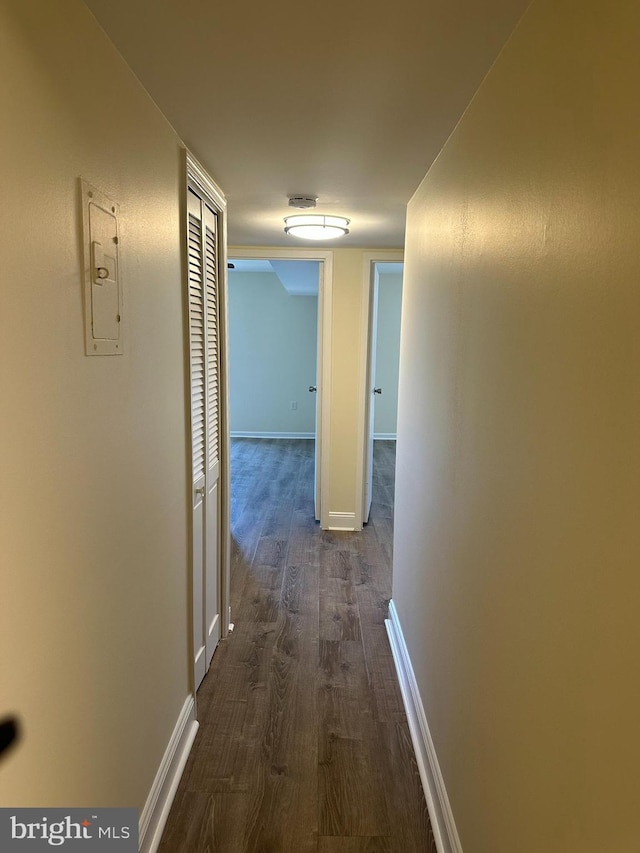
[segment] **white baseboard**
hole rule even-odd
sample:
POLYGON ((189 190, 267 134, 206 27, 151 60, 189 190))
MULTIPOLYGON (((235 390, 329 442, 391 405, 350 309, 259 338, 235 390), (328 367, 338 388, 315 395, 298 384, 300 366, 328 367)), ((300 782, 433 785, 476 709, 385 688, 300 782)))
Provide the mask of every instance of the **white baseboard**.
POLYGON ((311 432, 263 432, 241 431, 230 431, 230 438, 251 438, 274 439, 315 439, 315 433, 311 432))
POLYGON ((358 529, 356 526, 356 514, 353 512, 328 512, 328 530, 335 530, 354 531, 358 529))
POLYGON ((389 605, 389 619, 385 622, 389 638, 412 738, 438 853, 463 853, 450 804, 412 666, 393 599, 389 605))
POLYGON ((195 704, 193 696, 189 696, 185 701, 147 799, 139 821, 140 853, 155 853, 160 843, 161 838, 178 785, 188 757, 199 725, 195 716, 195 704))
POLYGON ((373 440, 388 440, 397 441, 397 433, 374 433, 373 440))

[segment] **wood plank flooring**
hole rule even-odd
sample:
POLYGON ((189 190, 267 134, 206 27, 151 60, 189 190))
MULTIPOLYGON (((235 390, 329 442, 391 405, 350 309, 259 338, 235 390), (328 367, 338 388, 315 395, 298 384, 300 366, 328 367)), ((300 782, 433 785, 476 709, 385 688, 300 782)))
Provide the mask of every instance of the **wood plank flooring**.
POLYGON ((323 532, 313 519, 313 441, 237 439, 232 442, 232 635, 220 644, 197 698, 200 727, 164 832, 160 853, 437 853, 435 847, 384 624, 391 590, 394 442, 376 442, 374 461, 374 497, 370 522, 361 533, 323 532))

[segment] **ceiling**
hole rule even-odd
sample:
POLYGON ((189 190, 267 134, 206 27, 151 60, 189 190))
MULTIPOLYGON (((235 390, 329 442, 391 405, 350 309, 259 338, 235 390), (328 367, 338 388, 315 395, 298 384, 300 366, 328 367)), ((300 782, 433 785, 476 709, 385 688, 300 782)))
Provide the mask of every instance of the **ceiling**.
POLYGON ((160 0, 85 0, 97 18, 181 138, 222 189, 228 200, 229 243, 239 245, 402 248, 406 205, 445 142, 530 0, 333 0, 315 4, 275 0, 160 0), (336 242, 301 241, 283 234, 283 217, 289 213, 288 195, 318 195, 318 212, 339 214, 351 218, 350 234, 336 242))

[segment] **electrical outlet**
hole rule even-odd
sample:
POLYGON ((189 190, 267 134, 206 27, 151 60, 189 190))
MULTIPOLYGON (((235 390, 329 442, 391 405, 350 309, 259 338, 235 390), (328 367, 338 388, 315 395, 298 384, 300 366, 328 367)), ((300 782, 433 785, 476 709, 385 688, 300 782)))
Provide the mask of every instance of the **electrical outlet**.
POLYGON ((294 411, 297 410, 298 406, 298 405, 297 401, 291 401, 290 404, 290 410, 294 411))

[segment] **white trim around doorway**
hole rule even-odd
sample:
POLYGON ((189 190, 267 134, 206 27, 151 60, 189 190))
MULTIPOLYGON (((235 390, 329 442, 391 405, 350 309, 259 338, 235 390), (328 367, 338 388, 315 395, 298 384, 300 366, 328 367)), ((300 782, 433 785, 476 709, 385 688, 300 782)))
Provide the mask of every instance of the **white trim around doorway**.
POLYGON ((368 252, 363 253, 361 313, 359 394, 358 409, 356 461, 356 508, 354 524, 356 530, 362 529, 364 512, 365 490, 364 474, 366 465, 365 456, 367 452, 366 415, 369 391, 367 384, 367 379, 369 356, 369 323, 370 307, 372 295, 373 265, 378 262, 383 263, 395 263, 404 262, 404 252, 400 250, 388 250, 368 252))
POLYGON ((318 337, 320 356, 317 367, 317 383, 319 398, 317 429, 317 439, 320 451, 320 470, 315 475, 319 477, 320 495, 320 527, 327 530, 330 526, 329 510, 330 446, 330 422, 332 330, 333 251, 328 250, 317 250, 312 247, 306 248, 281 248, 229 246, 227 253, 228 259, 300 260, 319 261, 324 266, 318 297, 318 337))
MULTIPOLYGON (((183 188, 181 194, 183 207, 182 216, 184 233, 182 239, 183 264, 185 283, 188 269, 186 232, 187 226, 186 200, 190 188, 210 204, 218 217, 219 225, 218 256, 218 297, 220 358, 219 395, 220 486, 221 492, 220 506, 218 554, 219 587, 221 623, 221 638, 228 637, 230 621, 230 558, 231 538, 230 460, 228 368, 227 283, 227 204, 224 193, 189 150, 184 148, 183 188)), ((196 671, 192 668, 193 690, 194 701, 196 693, 196 671)), ((185 332, 188 336, 188 312, 185 316, 185 332)), ((191 411, 191 401, 187 400, 187 412, 191 411)), ((188 303, 188 281, 185 296, 188 303)), ((193 589, 191 604, 193 608, 193 589)))

